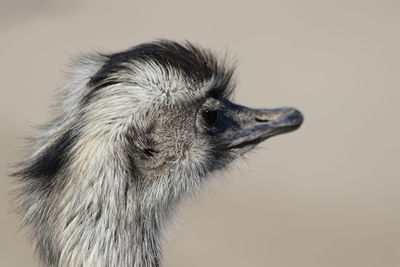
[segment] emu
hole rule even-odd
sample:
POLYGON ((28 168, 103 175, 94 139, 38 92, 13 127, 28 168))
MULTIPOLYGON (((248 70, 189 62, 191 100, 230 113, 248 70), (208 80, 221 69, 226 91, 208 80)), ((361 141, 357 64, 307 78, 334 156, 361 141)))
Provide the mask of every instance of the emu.
POLYGON ((94 54, 81 58, 72 74, 71 80, 62 91, 53 119, 39 136, 33 139, 31 153, 23 160, 16 174, 19 181, 19 203, 22 225, 29 228, 41 261, 48 266, 122 266, 151 267, 160 266, 162 235, 174 209, 181 200, 197 191, 210 175, 220 170, 267 138, 297 129, 303 122, 303 115, 295 108, 253 109, 238 105, 230 101, 234 86, 232 76, 235 69, 219 59, 211 52, 192 44, 162 40, 136 46, 126 51, 113 54, 94 54))

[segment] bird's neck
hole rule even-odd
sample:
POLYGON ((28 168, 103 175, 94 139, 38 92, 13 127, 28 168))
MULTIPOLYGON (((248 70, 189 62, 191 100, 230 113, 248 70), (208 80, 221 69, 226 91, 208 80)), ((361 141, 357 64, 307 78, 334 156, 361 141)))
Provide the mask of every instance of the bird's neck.
MULTIPOLYGON (((98 181, 108 188, 97 196, 86 191, 87 197, 74 197, 78 200, 72 205, 77 207, 74 213, 80 217, 73 220, 62 230, 60 240, 62 252, 60 260, 61 266, 120 266, 153 267, 159 266, 160 256, 161 230, 164 219, 164 215, 155 207, 143 207, 143 201, 130 195, 135 193, 128 190, 127 186, 106 185, 107 181, 98 181)), ((114 179, 121 179, 121 177, 114 177, 114 179)))
MULTIPOLYGON (((118 160, 109 160, 105 161, 99 158, 96 165, 87 162, 82 165, 72 166, 70 175, 64 184, 61 195, 57 196, 57 208, 50 212, 59 212, 53 219, 48 219, 42 229, 49 227, 56 232, 54 240, 44 241, 48 248, 58 248, 51 254, 58 255, 55 266, 117 266, 156 267, 160 265, 161 250, 160 248, 162 228, 167 217, 166 210, 171 210, 165 201, 159 201, 139 188, 137 179, 143 179, 134 176, 121 165, 109 166, 109 162, 118 162, 118 160)), ((100 157, 99 152, 91 157, 100 157)))

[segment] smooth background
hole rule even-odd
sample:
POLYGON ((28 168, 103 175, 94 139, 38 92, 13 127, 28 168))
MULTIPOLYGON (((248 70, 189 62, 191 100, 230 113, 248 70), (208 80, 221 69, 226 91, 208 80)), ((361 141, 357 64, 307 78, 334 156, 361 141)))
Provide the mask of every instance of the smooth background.
POLYGON ((223 54, 227 50, 238 59, 238 86, 235 98, 238 103, 256 107, 294 106, 302 110, 306 119, 302 128, 296 132, 268 140, 230 171, 225 177, 191 204, 186 204, 179 213, 178 230, 172 230, 164 250, 164 266, 177 267, 266 266, 285 267, 400 267, 400 176, 399 172, 400 132, 400 2, 396 0, 356 1, 285 0, 267 1, 126 1, 27 1, 2 0, 0 8, 0 126, 0 161, 1 165, 0 194, 0 266, 36 266, 37 262, 24 234, 17 232, 15 215, 9 214, 11 179, 6 175, 10 166, 23 156, 23 138, 36 132, 31 126, 45 123, 51 115, 48 108, 55 92, 65 81, 63 72, 72 57, 88 51, 117 51, 155 38, 188 39, 223 54))

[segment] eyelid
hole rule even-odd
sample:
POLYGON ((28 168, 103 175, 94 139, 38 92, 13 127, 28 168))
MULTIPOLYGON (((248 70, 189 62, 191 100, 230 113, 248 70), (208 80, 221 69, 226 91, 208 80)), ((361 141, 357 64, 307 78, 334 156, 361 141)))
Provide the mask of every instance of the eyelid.
POLYGON ((208 97, 202 102, 200 107, 198 108, 200 109, 205 107, 209 109, 222 109, 224 106, 224 98, 220 98, 208 97))

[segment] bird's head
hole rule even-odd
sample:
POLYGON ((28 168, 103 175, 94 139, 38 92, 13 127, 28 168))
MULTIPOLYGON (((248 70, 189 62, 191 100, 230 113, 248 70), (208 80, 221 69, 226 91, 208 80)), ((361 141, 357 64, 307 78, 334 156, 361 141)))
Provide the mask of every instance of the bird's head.
POLYGON ((119 142, 136 172, 154 178, 170 173, 179 173, 189 180, 194 176, 204 176, 213 170, 222 168, 228 163, 248 151, 267 138, 297 129, 303 121, 302 115, 298 110, 291 108, 265 109, 253 109, 232 103, 230 99, 234 86, 232 80, 233 68, 218 60, 212 53, 187 43, 182 45, 174 42, 161 41, 141 45, 124 52, 106 56, 106 61, 88 83, 89 90, 80 101, 88 114, 92 127, 85 127, 91 131, 103 132, 111 141, 119 142))
POLYGON ((234 86, 232 79, 233 69, 217 59, 211 52, 199 48, 189 43, 183 44, 165 41, 139 45, 125 52, 108 55, 96 55, 83 60, 60 105, 61 113, 39 141, 39 149, 28 162, 28 166, 21 172, 24 177, 43 177, 54 185, 54 178, 63 175, 72 175, 81 179, 86 176, 101 177, 107 174, 120 176, 127 172, 136 179, 139 189, 144 185, 156 187, 155 193, 162 187, 171 192, 189 191, 203 180, 209 173, 222 168, 260 143, 270 137, 297 129, 303 121, 302 113, 293 108, 263 109, 253 109, 232 103, 230 99, 234 86))

